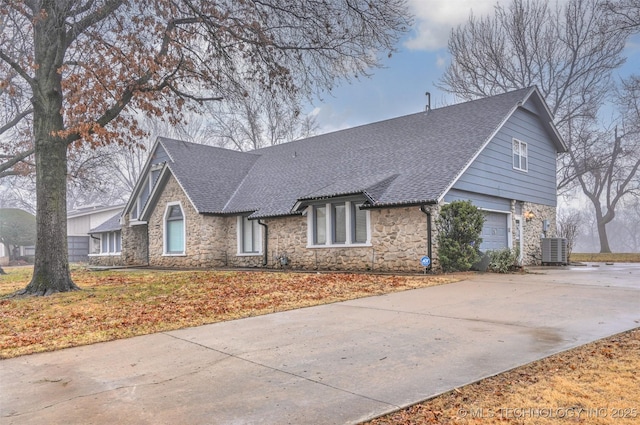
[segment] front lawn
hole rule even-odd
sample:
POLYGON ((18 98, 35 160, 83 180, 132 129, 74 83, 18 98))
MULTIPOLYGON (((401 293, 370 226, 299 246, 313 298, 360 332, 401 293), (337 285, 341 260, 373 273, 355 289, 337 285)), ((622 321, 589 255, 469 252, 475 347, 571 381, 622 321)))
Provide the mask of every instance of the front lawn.
MULTIPOLYGON (((72 271, 73 280, 84 290, 44 297, 10 298, 0 299, 0 358, 5 358, 182 328, 375 295, 453 282, 464 278, 464 274, 403 276, 335 273, 287 273, 263 271, 250 272, 234 271, 175 271, 131 270, 93 271, 79 268, 72 271)), ((6 268, 8 274, 0 276, 0 298, 25 287, 31 278, 32 268, 27 267, 6 268)))

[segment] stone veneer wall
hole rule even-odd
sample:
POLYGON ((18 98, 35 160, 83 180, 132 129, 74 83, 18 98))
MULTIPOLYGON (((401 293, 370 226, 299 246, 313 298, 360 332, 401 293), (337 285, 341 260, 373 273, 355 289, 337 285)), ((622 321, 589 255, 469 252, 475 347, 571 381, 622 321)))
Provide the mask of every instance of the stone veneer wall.
MULTIPOLYGON (((123 240, 122 265, 149 265, 159 267, 262 267, 263 255, 238 255, 237 238, 237 216, 210 216, 198 214, 174 178, 170 178, 161 195, 147 225, 123 226, 123 240), (185 216, 186 230, 186 255, 172 256, 163 256, 163 219, 167 203, 180 201, 185 216)), ((416 207, 378 209, 370 210, 371 246, 316 248, 307 248, 307 216, 290 216, 262 220, 268 227, 267 267, 274 268, 281 267, 278 257, 286 253, 289 268, 315 270, 340 270, 418 272, 424 270, 420 263, 420 258, 427 254, 427 216, 416 207)), ((541 263, 540 237, 544 237, 542 227, 543 220, 548 220, 550 225, 546 237, 556 237, 556 207, 524 202, 521 206, 512 201, 512 218, 521 208, 523 216, 523 265, 535 265, 541 263), (524 217, 526 211, 531 211, 535 217, 528 221, 524 217)), ((439 206, 431 206, 432 220, 432 258, 434 270, 439 268, 437 257, 437 233, 435 221, 439 213, 439 206)), ((92 257, 92 264, 109 265, 104 263, 117 261, 117 257, 92 257)))
MULTIPOLYGON (((316 248, 307 248, 307 217, 300 216, 269 219, 264 221, 269 227, 268 267, 281 267, 277 258, 285 253, 289 261, 288 267, 295 269, 332 270, 386 271, 417 272, 425 270, 420 264, 420 258, 427 254, 427 217, 418 207, 370 210, 371 246, 364 246, 316 248)), ((435 254, 435 225, 432 225, 434 252, 435 254)), ((237 257, 239 263, 243 262, 242 257, 237 257)), ((432 223, 435 219, 435 212, 432 218, 432 223)))
POLYGON ((227 265, 227 255, 225 245, 227 234, 227 223, 228 219, 224 217, 199 215, 175 179, 171 177, 168 181, 148 221, 149 259, 149 265, 159 267, 176 267, 180 268, 197 267, 222 267, 227 265), (185 255, 163 255, 164 227, 164 214, 169 203, 179 201, 183 211, 186 229, 185 250, 185 255))
POLYGON ((93 266, 103 266, 108 267, 121 266, 125 265, 122 255, 89 255, 89 264, 93 266))
POLYGON ((140 266, 149 265, 148 254, 148 235, 147 230, 148 226, 145 224, 141 225, 129 226, 129 221, 127 217, 125 217, 125 223, 122 227, 122 244, 121 261, 123 265, 140 266))
POLYGON ((522 209, 523 213, 523 265, 540 265, 542 260, 541 243, 541 238, 546 237, 557 237, 556 211, 556 207, 525 202, 522 209), (549 228, 545 235, 543 231, 543 220, 549 220, 549 228), (528 220, 525 217, 526 212, 532 212, 534 217, 528 220))
MULTIPOLYGON (((307 248, 307 216, 290 216, 263 220, 268 227, 267 267, 280 267, 279 256, 285 253, 289 261, 288 267, 295 269, 332 270, 391 271, 418 272, 424 270, 419 259, 427 253, 427 216, 417 207, 370 210, 371 246, 355 247, 307 248)), ((142 225, 128 228, 127 232, 123 232, 123 254, 127 264, 145 264, 141 260, 145 253, 134 251, 133 246, 144 245, 141 234, 148 229, 148 265, 159 267, 262 267, 263 255, 238 255, 237 238, 237 217, 206 216, 197 213, 175 179, 170 177, 146 226, 142 225), (186 232, 186 246, 185 255, 163 255, 163 222, 167 203, 180 201, 185 218, 186 232), (135 241, 129 240, 125 243, 126 237, 134 237, 135 241)), ((433 224, 433 242, 435 254, 435 224, 433 224)), ((434 223, 438 208, 435 206, 432 221, 434 223)))

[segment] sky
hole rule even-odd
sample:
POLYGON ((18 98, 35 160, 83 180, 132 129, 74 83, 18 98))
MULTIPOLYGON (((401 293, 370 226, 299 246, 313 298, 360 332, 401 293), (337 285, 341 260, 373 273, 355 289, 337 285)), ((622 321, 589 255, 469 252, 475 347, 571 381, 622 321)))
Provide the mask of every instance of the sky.
MULTIPOLYGON (((453 28, 466 22, 471 12, 477 17, 493 14, 496 3, 508 4, 508 0, 426 0, 407 0, 415 21, 414 26, 398 45, 397 50, 390 58, 385 58, 383 62, 384 68, 373 70, 373 76, 340 85, 322 99, 313 103, 309 112, 315 116, 319 126, 319 134, 418 112, 424 110, 427 100, 425 92, 431 92, 431 104, 433 108, 456 102, 454 98, 436 87, 437 82, 444 73, 450 57, 447 50, 447 39, 453 28)), ((624 76, 634 73, 640 73, 640 36, 636 36, 629 43, 626 50, 627 62, 619 72, 624 76)))

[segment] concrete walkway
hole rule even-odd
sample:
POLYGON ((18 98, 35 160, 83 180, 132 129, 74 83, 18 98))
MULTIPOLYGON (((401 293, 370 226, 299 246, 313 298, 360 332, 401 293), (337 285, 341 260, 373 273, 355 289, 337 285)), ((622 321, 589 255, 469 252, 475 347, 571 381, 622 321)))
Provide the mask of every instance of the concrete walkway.
POLYGON ((362 421, 549 355, 626 330, 640 326, 640 265, 600 266, 562 270, 540 269, 526 276, 486 274, 458 283, 286 312, 0 361, 0 424, 342 424, 362 421))

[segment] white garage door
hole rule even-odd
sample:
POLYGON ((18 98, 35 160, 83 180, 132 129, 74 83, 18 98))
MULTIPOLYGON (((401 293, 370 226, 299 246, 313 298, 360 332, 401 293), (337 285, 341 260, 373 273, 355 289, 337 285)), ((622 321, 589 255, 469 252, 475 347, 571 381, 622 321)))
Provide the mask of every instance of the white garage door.
POLYGON ((505 213, 485 212, 485 221, 482 232, 482 237, 483 241, 480 247, 480 251, 497 250, 503 249, 508 247, 508 229, 507 220, 509 216, 505 213))

